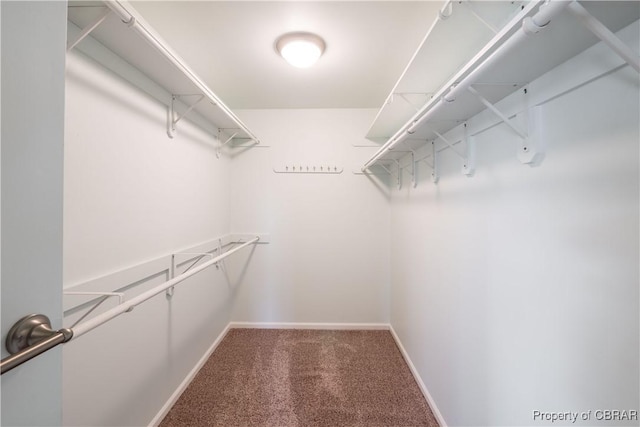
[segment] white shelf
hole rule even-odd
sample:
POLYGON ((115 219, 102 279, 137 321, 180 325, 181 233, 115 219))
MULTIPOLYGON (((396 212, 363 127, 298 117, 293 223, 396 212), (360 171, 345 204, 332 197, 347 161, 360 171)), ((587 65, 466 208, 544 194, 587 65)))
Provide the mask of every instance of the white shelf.
MULTIPOLYGON (((123 68, 109 60, 109 55, 96 49, 86 48, 92 43, 97 42, 143 74, 170 94, 159 100, 169 106, 171 102, 171 95, 204 95, 204 99, 192 109, 212 124, 215 129, 220 130, 225 139, 235 134, 234 141, 247 140, 259 141, 253 134, 231 111, 195 74, 130 5, 123 1, 107 3, 113 11, 91 32, 89 37, 78 44, 77 48, 112 70, 126 79, 133 80, 122 72, 123 68), (136 20, 133 27, 123 20, 123 14, 136 20), (153 44, 148 41, 152 38, 153 44)), ((97 2, 69 4, 67 20, 80 29, 88 27, 105 12, 105 3, 97 2)), ((198 96, 180 98, 176 113, 181 114, 198 96)), ((81 32, 70 25, 70 39, 81 32)), ((158 94, 141 84, 141 88, 157 98, 158 94)))
POLYGON ((453 1, 443 10, 449 17, 438 18, 434 21, 419 47, 383 105, 367 134, 370 140, 387 139, 403 124, 415 114, 417 109, 423 105, 460 69, 496 35, 485 22, 496 29, 500 29, 521 10, 523 1, 495 1, 463 2, 453 1))
MULTIPOLYGON (((542 2, 534 1, 518 6, 518 11, 502 29, 503 33, 495 36, 475 52, 470 50, 451 48, 461 55, 456 62, 453 53, 448 58, 448 73, 440 68, 436 79, 423 78, 421 82, 419 76, 431 76, 429 62, 440 62, 440 54, 433 47, 441 43, 442 34, 459 32, 461 38, 474 38, 468 31, 457 27, 470 17, 454 19, 456 13, 465 13, 465 9, 458 2, 454 3, 452 16, 445 20, 437 20, 430 30, 426 41, 422 43, 411 62, 390 95, 395 101, 382 107, 367 136, 372 141, 387 141, 368 163, 379 156, 379 161, 401 158, 406 154, 392 149, 400 139, 403 143, 397 150, 409 148, 415 150, 438 138, 436 132, 443 134, 487 108, 469 90, 456 90, 455 101, 443 103, 442 99, 452 88, 472 85, 475 90, 493 104, 525 86, 530 82, 591 46, 600 40, 568 10, 561 10, 538 34, 524 35, 521 30, 523 19, 536 15, 542 2), (423 99, 422 103, 413 108, 403 99, 398 99, 397 92, 421 93, 429 90, 436 96, 423 99), (518 36, 518 44, 498 52, 514 35, 518 36), (459 66, 462 56, 467 60, 466 64, 459 66), (435 84, 435 80, 441 80, 438 87, 426 86, 435 84), (497 52, 490 62, 485 59, 497 52), (428 41, 429 37, 436 37, 433 42, 428 41), (406 129, 411 129, 411 134, 407 135, 406 129)), ((635 1, 584 1, 581 5, 611 31, 615 32, 640 19, 640 3, 635 1)), ((508 2, 496 10, 503 20, 509 18, 508 2)), ((478 32, 478 39, 486 40, 488 31, 477 26, 473 29, 478 32)))

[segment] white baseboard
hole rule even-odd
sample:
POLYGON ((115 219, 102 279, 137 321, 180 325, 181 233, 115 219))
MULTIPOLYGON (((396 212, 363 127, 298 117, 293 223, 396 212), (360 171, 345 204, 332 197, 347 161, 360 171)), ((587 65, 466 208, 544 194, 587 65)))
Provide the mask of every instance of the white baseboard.
POLYGON ((325 323, 273 322, 230 322, 229 328, 234 329, 252 328, 255 329, 303 329, 326 330, 389 330, 390 326, 389 324, 379 323, 325 323))
POLYGON ((214 342, 177 388, 150 423, 148 427, 154 427, 159 425, 167 414, 201 369, 226 335, 230 329, 230 324, 228 324, 219 335, 214 342))
POLYGON ((442 415, 436 405, 432 397, 411 360, 407 352, 401 342, 392 325, 389 325, 389 330, 395 341, 403 357, 415 379, 421 391, 438 422, 441 427, 448 427, 442 415))

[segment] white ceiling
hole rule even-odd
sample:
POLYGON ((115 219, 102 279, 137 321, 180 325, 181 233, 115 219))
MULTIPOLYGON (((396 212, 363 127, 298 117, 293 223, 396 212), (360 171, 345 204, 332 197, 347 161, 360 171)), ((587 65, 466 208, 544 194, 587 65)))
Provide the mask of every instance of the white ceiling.
POLYGON ((443 5, 443 1, 136 1, 131 2, 140 13, 229 107, 235 109, 298 108, 380 108, 443 5), (274 42, 279 35, 292 31, 306 31, 316 33, 325 39, 327 48, 320 61, 311 69, 297 69, 286 63, 275 51, 274 42))

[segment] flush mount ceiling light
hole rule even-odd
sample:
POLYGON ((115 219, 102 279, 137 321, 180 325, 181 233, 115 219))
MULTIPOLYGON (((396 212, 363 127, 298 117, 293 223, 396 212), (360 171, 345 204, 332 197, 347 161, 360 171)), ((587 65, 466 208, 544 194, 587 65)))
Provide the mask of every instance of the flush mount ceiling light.
POLYGON ((313 65, 320 57, 324 51, 325 47, 325 43, 323 39, 315 34, 302 32, 283 34, 276 41, 276 49, 285 60, 292 65, 299 68, 307 68, 313 65))

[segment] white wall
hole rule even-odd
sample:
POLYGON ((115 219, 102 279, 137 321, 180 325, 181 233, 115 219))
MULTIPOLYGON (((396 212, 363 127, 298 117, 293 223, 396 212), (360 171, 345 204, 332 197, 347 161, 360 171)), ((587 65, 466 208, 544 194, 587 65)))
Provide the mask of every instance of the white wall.
MULTIPOLYGON (((213 137, 185 120, 181 121, 176 139, 169 139, 166 134, 166 107, 74 50, 67 58, 64 225, 64 280, 66 289, 101 276, 117 281, 119 271, 229 233, 229 158, 216 159, 213 137)), ((147 425, 229 322, 229 289, 226 277, 215 269, 208 269, 178 287, 172 300, 160 295, 119 318, 64 346, 64 425, 147 425)), ((167 279, 166 272, 124 291, 127 298, 167 279)), ((65 324, 70 325, 79 315, 78 311, 69 309, 65 314, 65 324)))
MULTIPOLYGON (((363 137, 375 114, 373 110, 247 110, 237 113, 268 148, 253 148, 234 158, 232 168, 231 224, 233 230, 271 233, 271 243, 254 254, 235 297, 233 321, 268 322, 371 323, 388 322, 389 238, 389 206, 386 191, 371 183, 368 177, 353 174, 371 149, 356 148, 351 145, 367 143, 363 137), (294 163, 304 165, 336 165, 344 168, 343 173, 335 175, 293 174, 276 174, 272 168, 294 163)), ((243 263, 249 253, 231 260, 243 263)))
MULTIPOLYGON (((638 409, 639 389, 639 142, 638 74, 626 67, 550 101, 542 107, 545 140, 547 144, 546 158, 538 168, 521 165, 516 158, 516 137, 502 124, 477 135, 477 174, 471 179, 460 174, 460 161, 448 150, 441 153, 441 178, 437 186, 423 178, 416 189, 405 188, 394 194, 392 205, 392 251, 391 322, 448 425, 547 425, 532 418, 533 411, 582 411, 602 409, 638 409)), ((575 64, 575 70, 588 70, 592 63, 575 64)), ((593 415, 591 423, 601 425, 625 423, 597 421, 593 415)), ((429 175, 423 164, 422 177, 429 175)))
POLYGON ((229 224, 228 202, 229 198, 228 159, 215 157, 215 138, 186 121, 180 122, 177 136, 171 140, 166 133, 166 107, 140 92, 117 77, 100 69, 89 60, 74 51, 68 57, 67 80, 69 100, 66 111, 65 180, 65 287, 172 251, 178 248, 201 242, 228 232, 229 224))
MULTIPOLYGON (((68 56, 65 161, 65 289, 88 283, 109 283, 107 291, 114 291, 124 269, 231 232, 269 233, 272 243, 239 253, 226 261, 226 271, 210 269, 195 277, 191 285, 168 301, 163 295, 64 347, 64 425, 141 425, 149 422, 230 320, 262 322, 388 323, 389 239, 389 214, 388 193, 364 176, 351 174, 363 158, 362 149, 350 146, 367 142, 362 138, 376 111, 366 110, 241 111, 241 117, 267 147, 241 151, 232 158, 216 159, 211 137, 189 123, 181 122, 178 137, 171 141, 165 134, 166 107, 75 51, 68 56), (277 175, 271 169, 279 163, 293 161, 329 163, 345 167, 341 175, 277 175)), ((165 270, 125 292, 129 297, 167 279, 165 270)), ((66 303, 65 321, 68 326, 83 313, 66 303)))
MULTIPOLYGON (((2 2, 0 6, 2 38, 2 124, 1 128, 2 184, 2 288, 2 358, 8 356, 3 339, 13 324, 25 315, 39 313, 48 315, 54 328, 60 327, 62 320, 62 229, 64 70, 66 31, 66 2, 2 2)), ((61 398, 62 352, 59 347, 1 376, 2 413, 0 425, 60 425, 62 419, 61 398)))
MULTIPOLYGON (((424 178, 418 188, 395 193, 390 209, 386 187, 354 173, 371 152, 357 147, 376 112, 372 110, 266 110, 237 112, 266 147, 246 150, 231 159, 216 160, 210 137, 184 121, 175 141, 165 137, 165 107, 76 53, 68 62, 65 161, 65 285, 69 287, 231 232, 269 233, 271 243, 228 259, 226 272, 210 269, 169 300, 162 296, 64 347, 64 425, 142 425, 148 423, 229 321, 259 322, 392 323, 449 425, 530 425, 532 410, 627 409, 638 402, 638 133, 637 75, 623 69, 560 97, 543 106, 548 146, 546 161, 536 169, 518 164, 510 131, 500 125, 478 135, 477 175, 469 180, 459 174, 460 163, 448 151, 442 154, 441 182, 436 186, 424 178), (272 168, 293 163, 307 165, 335 164, 345 169, 340 175, 275 174, 272 168)), ((165 280, 160 274, 143 286, 165 280)))

